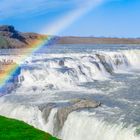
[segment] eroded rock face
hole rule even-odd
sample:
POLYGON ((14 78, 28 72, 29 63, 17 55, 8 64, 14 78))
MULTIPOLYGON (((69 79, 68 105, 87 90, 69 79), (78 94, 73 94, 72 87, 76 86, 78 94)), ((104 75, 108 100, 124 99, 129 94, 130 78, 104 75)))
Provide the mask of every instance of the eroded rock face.
POLYGON ((46 105, 39 106, 40 111, 41 109, 43 119, 44 119, 46 123, 48 122, 48 118, 52 109, 57 107, 58 106, 54 103, 49 103, 46 105))
POLYGON ((54 117, 54 127, 55 125, 53 132, 54 130, 54 135, 56 135, 57 136, 61 130, 64 124, 67 119, 68 116, 71 112, 76 111, 83 109, 95 108, 100 106, 102 104, 99 102, 97 102, 93 100, 85 99, 76 99, 69 101, 69 102, 64 105, 65 104, 50 103, 45 106, 40 107, 41 113, 42 111, 42 116, 46 122, 46 123, 48 122, 48 118, 50 113, 53 108, 57 108, 58 109, 57 112, 54 117))
POLYGON ((11 32, 15 31, 14 27, 10 25, 2 25, 4 26, 0 26, 0 31, 7 31, 11 32))
POLYGON ((55 117, 56 117, 56 123, 58 124, 54 125, 58 127, 55 127, 55 133, 59 132, 62 128, 64 124, 64 123, 66 120, 68 116, 71 112, 83 109, 91 108, 95 108, 100 106, 101 104, 100 102, 92 101, 94 100, 82 99, 77 99, 70 101, 70 102, 67 106, 59 108, 55 117))
POLYGON ((18 31, 16 31, 14 27, 9 25, 10 26, 6 25, 2 25, 4 26, 0 26, 0 35, 7 37, 19 39, 24 39, 24 37, 22 37, 18 31))
POLYGON ((96 54, 96 55, 100 61, 102 65, 103 65, 105 69, 108 73, 113 74, 113 69, 112 65, 107 63, 105 57, 105 56, 98 54, 96 54))
POLYGON ((0 26, 0 36, 2 41, 2 39, 4 40, 8 43, 6 44, 5 45, 0 42, 0 47, 3 48, 14 48, 25 47, 25 45, 27 45, 26 39, 22 35, 20 32, 16 31, 14 27, 12 26, 2 25, 4 26, 0 26))
POLYGON ((41 35, 34 33, 22 33, 16 30, 15 29, 13 26, 9 25, 2 25, 4 26, 0 26, 0 43, 0 48, 21 48, 30 47, 30 43, 31 45, 34 41, 35 40, 46 38, 48 36, 42 35, 41 35), (2 42, 4 41, 8 42, 4 44, 5 43, 1 43, 2 42))

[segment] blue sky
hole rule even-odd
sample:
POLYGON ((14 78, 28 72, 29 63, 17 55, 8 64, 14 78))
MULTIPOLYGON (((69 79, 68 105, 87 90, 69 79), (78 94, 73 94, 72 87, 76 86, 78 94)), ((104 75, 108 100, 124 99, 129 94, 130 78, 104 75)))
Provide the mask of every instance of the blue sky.
POLYGON ((0 0, 0 24, 7 24, 14 25, 18 30, 26 32, 52 33, 58 35, 67 35, 88 36, 94 36, 117 37, 140 37, 140 0, 31 0, 33 1, 25 0, 0 0))

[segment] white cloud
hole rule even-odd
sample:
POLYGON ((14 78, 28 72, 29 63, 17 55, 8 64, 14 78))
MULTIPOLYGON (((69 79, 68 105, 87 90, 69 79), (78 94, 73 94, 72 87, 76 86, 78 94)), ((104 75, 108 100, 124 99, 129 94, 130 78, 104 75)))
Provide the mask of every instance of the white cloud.
POLYGON ((1 18, 7 18, 13 16, 18 16, 16 15, 22 16, 20 15, 28 12, 29 12, 33 10, 37 10, 38 8, 36 7, 40 6, 39 7, 41 6, 39 0, 34 0, 34 5, 33 3, 29 1, 19 0, 3 0, 1 1, 0 2, 0 14, 1 18))
MULTIPOLYGON (((6 18, 15 17, 13 18, 20 17, 25 17, 29 15, 34 16, 38 15, 39 14, 43 14, 47 13, 51 11, 52 13, 54 10, 58 10, 62 8, 63 7, 70 7, 70 6, 74 8, 78 5, 81 5, 81 3, 85 3, 83 4, 89 3, 87 2, 91 0, 88 0, 0 0, 0 18, 1 20, 6 18)), ((113 1, 123 1, 121 0, 102 0, 106 2, 113 1)), ((93 1, 98 1, 96 0, 92 0, 93 1)))
POLYGON ((0 0, 0 15, 1 19, 12 17, 17 17, 28 16, 29 14, 32 15, 32 14, 34 15, 40 13, 38 14, 49 12, 51 10, 55 10, 60 7, 66 5, 74 4, 76 0, 52 0, 54 1, 50 0, 0 0))

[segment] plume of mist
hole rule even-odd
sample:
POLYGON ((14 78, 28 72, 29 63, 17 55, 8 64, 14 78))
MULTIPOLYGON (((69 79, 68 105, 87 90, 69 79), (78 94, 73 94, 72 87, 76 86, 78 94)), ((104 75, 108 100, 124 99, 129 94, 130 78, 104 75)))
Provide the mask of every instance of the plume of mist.
POLYGON ((71 11, 65 15, 61 17, 56 21, 53 23, 49 25, 48 25, 40 31, 41 33, 46 34, 53 35, 57 34, 61 31, 68 27, 69 26, 75 21, 85 14, 89 12, 89 11, 93 9, 104 2, 106 0, 83 0, 85 1, 81 3, 83 4, 81 4, 75 9, 71 11))

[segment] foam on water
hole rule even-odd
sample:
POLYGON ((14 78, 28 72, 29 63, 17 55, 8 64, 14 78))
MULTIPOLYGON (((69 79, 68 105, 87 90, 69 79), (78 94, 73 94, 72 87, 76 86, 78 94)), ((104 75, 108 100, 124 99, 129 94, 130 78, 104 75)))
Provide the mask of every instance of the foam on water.
MULTIPOLYGON (((114 50, 110 51, 94 50, 89 52, 71 53, 65 53, 45 54, 39 53, 27 58, 25 62, 22 62, 20 75, 18 75, 19 81, 14 87, 14 89, 11 94, 0 97, 0 114, 5 116, 22 120, 38 128, 48 132, 61 138, 64 140, 139 140, 140 137, 134 134, 135 128, 133 124, 138 127, 139 118, 139 85, 140 55, 140 49, 134 50, 114 50), (68 117, 61 131, 56 134, 55 130, 55 116, 58 108, 53 108, 49 113, 48 117, 44 117, 43 110, 39 109, 50 103, 57 103, 61 104, 75 98, 88 98, 97 100, 102 102, 103 106, 95 110, 90 110, 87 112, 72 112, 68 117), (124 127, 124 122, 126 122, 128 127, 124 127), (129 122, 131 126, 128 126, 129 122)), ((0 60, 5 59, 13 59, 15 63, 19 63, 20 55, 1 55, 0 60)))
POLYGON ((38 85, 38 86, 43 85, 49 88, 59 89, 66 88, 70 88, 77 86, 82 83, 88 82, 92 82, 95 80, 106 80, 113 74, 111 73, 124 72, 129 72, 130 69, 139 69, 139 67, 140 51, 124 51, 120 52, 96 52, 89 54, 67 54, 67 56, 64 54, 59 54, 43 56, 35 56, 31 58, 29 58, 26 62, 26 67, 23 66, 22 71, 20 76, 24 79, 21 86, 25 86, 38 85))
POLYGON ((135 129, 130 127, 125 129, 123 125, 114 125, 108 124, 103 121, 93 117, 89 114, 73 112, 73 113, 70 114, 63 128, 61 136, 63 140, 139 140, 140 138, 140 136, 136 136, 134 133, 134 131, 135 129))
POLYGON ((0 114, 5 116, 17 119, 22 120, 29 124, 33 125, 39 128, 42 128, 40 121, 40 120, 41 116, 40 118, 41 113, 38 109, 38 108, 31 106, 25 105, 25 104, 23 105, 18 103, 14 103, 6 101, 3 99, 1 99, 0 102, 1 105, 0 110, 0 114))

